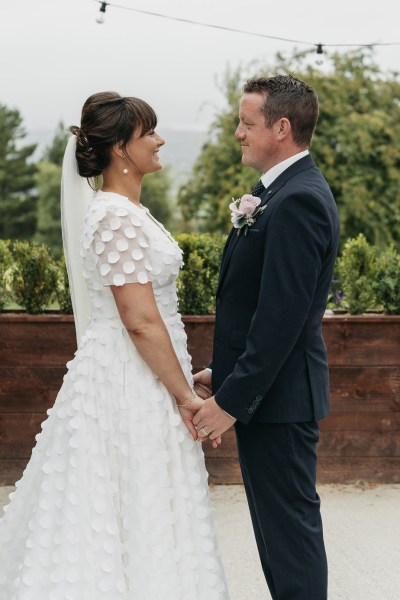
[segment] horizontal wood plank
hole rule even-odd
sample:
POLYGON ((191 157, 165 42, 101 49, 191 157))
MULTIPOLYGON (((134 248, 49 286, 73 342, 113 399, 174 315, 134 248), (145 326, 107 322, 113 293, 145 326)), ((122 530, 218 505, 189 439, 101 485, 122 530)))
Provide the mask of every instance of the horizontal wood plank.
POLYGON ((367 431, 336 431, 322 432, 318 446, 318 457, 326 456, 347 457, 363 457, 367 458, 374 457, 400 457, 400 431, 373 432, 367 431))
POLYGON ((20 479, 22 475, 27 463, 26 459, 0 459, 0 486, 4 486, 13 485, 20 479))
POLYGON ((204 455, 205 453, 206 458, 233 458, 237 456, 237 449, 236 438, 234 430, 230 428, 222 437, 222 443, 218 446, 215 450, 208 441, 203 444, 204 455))
POLYGON ((383 433, 387 431, 400 431, 400 412, 381 411, 367 412, 349 412, 333 412, 319 423, 322 434, 338 431, 379 432, 383 433))
POLYGON ((210 457, 206 459, 206 467, 209 474, 209 483, 214 484, 239 484, 243 483, 241 472, 238 460, 234 458, 212 458, 210 457))
POLYGON ((332 412, 339 411, 374 411, 391 410, 396 411, 400 410, 400 366, 369 366, 340 366, 334 365, 330 367, 330 380, 331 406, 332 412))
POLYGON ((400 483, 400 457, 355 458, 320 457, 317 473, 317 479, 319 483, 335 483, 348 484, 361 482, 386 483, 400 483))
POLYGON ((213 338, 214 328, 213 324, 200 322, 200 323, 193 322, 186 325, 185 328, 188 340, 188 351, 192 358, 192 364, 194 372, 201 370, 209 364, 212 358, 211 354, 213 345, 213 338))
POLYGON ((36 412, 45 411, 52 405, 61 386, 66 369, 65 365, 63 366, 40 366, 32 366, 6 367, 0 366, 0 412, 36 412))
POLYGON ((23 327, 16 327, 14 323, 0 320, 1 345, 0 356, 0 362, 1 366, 52 365, 64 365, 73 358, 76 347, 75 329, 72 322, 55 322, 35 321, 23 323, 23 327))
POLYGON ((400 318, 374 321, 366 319, 360 320, 354 319, 346 321, 324 319, 323 326, 323 335, 327 347, 329 364, 350 366, 351 365, 400 365, 400 318))
POLYGON ((17 459, 29 458, 36 442, 35 437, 41 430, 41 424, 47 416, 45 413, 22 413, 18 414, 10 413, 4 413, 0 415, 0 458, 4 459, 8 458, 17 459))

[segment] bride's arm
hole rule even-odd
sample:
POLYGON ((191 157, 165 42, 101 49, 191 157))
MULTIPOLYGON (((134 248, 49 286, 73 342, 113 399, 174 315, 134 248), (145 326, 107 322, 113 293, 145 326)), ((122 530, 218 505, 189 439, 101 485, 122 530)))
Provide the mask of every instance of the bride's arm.
MULTIPOLYGON (((122 321, 139 353, 152 370, 160 379, 175 398, 178 405, 184 405, 190 402, 190 410, 192 414, 202 406, 203 401, 197 397, 193 398, 192 389, 187 381, 172 344, 169 333, 161 317, 154 297, 152 284, 131 283, 120 286, 110 286, 122 321)), ((195 440, 197 438, 197 433, 192 423, 184 420, 195 440)))

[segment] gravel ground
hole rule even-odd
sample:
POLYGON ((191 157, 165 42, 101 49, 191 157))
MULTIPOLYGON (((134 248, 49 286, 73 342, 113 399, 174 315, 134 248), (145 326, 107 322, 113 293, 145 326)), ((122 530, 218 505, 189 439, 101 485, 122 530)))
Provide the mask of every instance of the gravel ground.
MULTIPOLYGON (((329 600, 400 600, 400 485, 324 485, 319 487, 330 573, 329 580, 329 600)), ((232 600, 270 600, 259 562, 250 522, 243 486, 212 486, 211 492, 221 549, 232 600)), ((8 494, 13 488, 0 488, 0 507, 6 503, 8 494)))

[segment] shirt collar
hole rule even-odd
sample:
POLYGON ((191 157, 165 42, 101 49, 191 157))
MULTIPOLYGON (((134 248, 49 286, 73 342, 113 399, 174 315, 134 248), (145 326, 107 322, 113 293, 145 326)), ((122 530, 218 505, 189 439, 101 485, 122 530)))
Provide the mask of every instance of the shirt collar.
POLYGON ((265 188, 269 187, 278 176, 286 170, 286 169, 297 161, 309 154, 309 150, 308 149, 298 153, 279 163, 270 169, 265 173, 261 176, 261 180, 265 188))

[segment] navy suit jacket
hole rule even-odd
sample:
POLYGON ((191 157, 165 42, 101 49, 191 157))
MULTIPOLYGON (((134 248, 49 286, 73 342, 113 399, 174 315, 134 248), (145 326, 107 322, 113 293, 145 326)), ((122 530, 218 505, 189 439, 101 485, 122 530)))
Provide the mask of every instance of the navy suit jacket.
POLYGON ((267 207, 245 234, 234 229, 230 233, 223 253, 216 302, 216 315, 212 363, 213 392, 219 406, 243 423, 248 423, 251 419, 262 422, 290 423, 319 420, 329 413, 329 386, 327 356, 322 334, 322 323, 339 243, 340 231, 337 207, 329 186, 311 157, 307 155, 286 169, 261 195, 261 204, 267 207))

